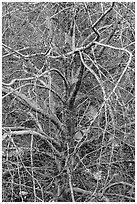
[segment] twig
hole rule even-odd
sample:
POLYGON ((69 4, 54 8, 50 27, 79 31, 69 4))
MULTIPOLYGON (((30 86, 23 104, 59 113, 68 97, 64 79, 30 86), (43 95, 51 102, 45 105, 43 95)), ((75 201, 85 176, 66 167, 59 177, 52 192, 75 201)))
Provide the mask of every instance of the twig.
POLYGON ((129 55, 129 59, 126 66, 123 71, 118 80, 115 86, 112 91, 107 98, 106 101, 109 100, 109 99, 111 96, 115 91, 118 86, 118 85, 120 82, 123 76, 127 70, 132 59, 132 53, 126 49, 122 48, 109 45, 98 42, 94 42, 95 44, 109 48, 116 50, 127 52, 129 55))
POLYGON ((50 113, 50 115, 44 112, 44 111, 34 100, 30 99, 28 99, 28 97, 26 95, 14 90, 15 89, 10 89, 10 90, 6 88, 3 88, 2 91, 8 94, 10 91, 10 94, 14 95, 20 99, 22 101, 20 102, 25 102, 26 105, 28 105, 28 107, 33 109, 35 111, 39 113, 45 117, 49 119, 50 117, 51 122, 53 122, 61 132, 65 133, 66 132, 64 126, 57 117, 53 114, 51 115, 50 113))
MULTIPOLYGON (((82 189, 78 187, 73 187, 73 191, 84 194, 90 195, 94 192, 90 191, 89 191, 82 189)), ((67 193, 72 189, 68 188, 64 191, 67 193)))
POLYGON ((110 185, 103 189, 103 193, 102 194, 109 188, 110 188, 116 185, 123 185, 128 186, 134 188, 136 187, 132 184, 122 181, 120 182, 111 183, 110 185))
MULTIPOLYGON (((5 58, 10 56, 16 53, 17 55, 16 51, 13 51, 13 52, 3 55, 2 58, 5 58)), ((27 51, 25 50, 29 49, 29 47, 27 47, 17 50, 18 54, 19 53, 22 51, 27 51)), ((9 47, 8 46, 8 48, 9 48, 9 47)))
MULTIPOLYGON (((112 2, 112 6, 103 14, 102 15, 99 19, 98 17, 98 20, 91 26, 92 30, 96 33, 97 36, 95 40, 98 40, 100 36, 99 33, 95 28, 104 17, 112 10, 114 6, 114 2, 112 2)), ((87 40, 89 40, 92 35, 92 33, 83 41, 82 46, 83 46, 87 40)), ((86 9, 87 11, 87 8, 86 9)))
POLYGON ((72 185, 71 176, 70 169, 68 167, 67 171, 69 180, 69 184, 71 193, 72 202, 75 202, 74 193, 72 185))

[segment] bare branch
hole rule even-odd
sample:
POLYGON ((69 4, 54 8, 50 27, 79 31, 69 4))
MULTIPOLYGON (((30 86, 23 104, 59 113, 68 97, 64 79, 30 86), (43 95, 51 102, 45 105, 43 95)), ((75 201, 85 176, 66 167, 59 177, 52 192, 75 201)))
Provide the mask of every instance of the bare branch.
POLYGON ((8 94, 11 91, 13 92, 9 94, 15 95, 19 99, 20 99, 22 103, 26 102, 24 103, 30 107, 28 108, 30 108, 39 113, 45 117, 49 119, 56 125, 58 129, 64 133, 65 131, 64 126, 59 120, 53 113, 49 115, 48 114, 44 112, 44 110, 40 108, 40 107, 34 100, 28 99, 28 97, 24 94, 17 92, 19 91, 14 91, 14 89, 11 90, 11 88, 10 90, 6 88, 5 89, 4 87, 2 91, 8 94))
POLYGON ((70 96, 68 100, 69 108, 72 109, 73 109, 73 106, 75 102, 76 97, 81 85, 82 81, 82 79, 84 71, 84 66, 82 62, 81 64, 81 68, 80 68, 78 76, 77 81, 74 87, 70 96))

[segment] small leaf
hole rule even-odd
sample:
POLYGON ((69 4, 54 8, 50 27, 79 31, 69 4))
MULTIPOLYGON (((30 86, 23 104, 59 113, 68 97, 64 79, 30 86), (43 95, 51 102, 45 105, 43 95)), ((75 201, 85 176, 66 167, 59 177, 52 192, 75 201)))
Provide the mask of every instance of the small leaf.
POLYGON ((22 191, 18 194, 21 196, 21 195, 24 196, 28 195, 28 192, 24 191, 22 191))
POLYGON ((98 172, 93 173, 93 175, 96 181, 97 180, 101 180, 101 175, 102 171, 98 171, 98 172))
POLYGON ((72 38, 69 34, 65 32, 65 44, 67 44, 68 43, 71 47, 72 42, 72 38))
POLYGON ((109 198, 105 196, 104 196, 101 198, 105 201, 103 202, 110 202, 109 198))
POLYGON ((6 139, 8 135, 8 133, 4 133, 2 136, 2 141, 6 139))
POLYGON ((80 141, 82 139, 83 135, 81 131, 79 131, 75 133, 74 138, 76 141, 80 141))
POLYGON ((96 107, 92 105, 90 105, 86 113, 86 116, 90 119, 95 119, 96 116, 98 112, 96 107))

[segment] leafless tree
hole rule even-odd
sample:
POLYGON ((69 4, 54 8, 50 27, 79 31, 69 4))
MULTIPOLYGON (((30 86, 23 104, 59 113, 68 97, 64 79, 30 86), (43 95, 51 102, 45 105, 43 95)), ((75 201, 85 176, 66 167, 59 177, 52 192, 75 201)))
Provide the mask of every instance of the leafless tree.
POLYGON ((134 201, 134 124, 135 120, 134 95, 134 79, 135 69, 134 65, 135 51, 135 3, 131 2, 122 3, 100 2, 53 2, 30 2, 3 2, 2 7, 2 66, 3 74, 2 78, 3 122, 2 136, 3 140, 3 201, 54 202, 60 201, 83 202, 110 202, 115 201, 119 202, 134 201))

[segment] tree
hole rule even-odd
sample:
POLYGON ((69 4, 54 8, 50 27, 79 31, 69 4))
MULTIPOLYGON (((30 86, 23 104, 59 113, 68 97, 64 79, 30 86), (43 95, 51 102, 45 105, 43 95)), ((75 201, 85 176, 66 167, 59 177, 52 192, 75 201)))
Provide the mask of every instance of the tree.
POLYGON ((2 84, 3 100, 3 201, 30 201, 34 202, 39 201, 81 201, 90 202, 101 201, 105 202, 112 201, 134 201, 134 95, 134 58, 135 30, 134 26, 135 20, 135 4, 131 2, 121 3, 90 2, 86 3, 62 2, 41 2, 37 3, 21 2, 10 3, 6 2, 2 4, 2 44, 3 80, 2 84))

